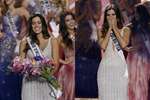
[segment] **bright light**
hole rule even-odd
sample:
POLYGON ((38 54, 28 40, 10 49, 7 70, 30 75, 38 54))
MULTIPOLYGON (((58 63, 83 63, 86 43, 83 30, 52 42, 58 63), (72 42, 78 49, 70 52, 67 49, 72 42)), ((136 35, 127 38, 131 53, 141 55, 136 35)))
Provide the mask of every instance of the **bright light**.
POLYGON ((150 0, 141 0, 142 3, 148 1, 150 1, 150 0))

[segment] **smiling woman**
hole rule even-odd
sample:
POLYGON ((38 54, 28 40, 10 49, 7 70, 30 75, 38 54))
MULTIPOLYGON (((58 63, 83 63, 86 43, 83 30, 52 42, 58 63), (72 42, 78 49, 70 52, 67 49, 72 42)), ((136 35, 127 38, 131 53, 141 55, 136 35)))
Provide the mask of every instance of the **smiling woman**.
MULTIPOLYGON (((27 40, 25 37, 22 41, 20 45, 20 55, 21 59, 25 59, 27 57, 33 60, 38 67, 38 65, 40 66, 37 59, 35 58, 40 57, 38 56, 36 56, 37 53, 41 55, 39 56, 42 57, 47 57, 50 59, 54 59, 51 61, 54 61, 55 65, 54 74, 57 70, 59 57, 58 49, 58 45, 57 41, 54 37, 50 36, 47 29, 47 25, 45 20, 43 16, 39 14, 36 14, 31 17, 30 18, 28 23, 29 25, 29 36, 27 36, 31 39, 31 43, 35 43, 39 49, 38 51, 39 52, 34 52, 30 46, 30 49, 28 43, 27 45, 27 40)), ((24 75, 22 86, 22 100, 56 100, 56 98, 49 94, 52 92, 52 90, 49 86, 47 81, 43 80, 40 80, 39 77, 31 77, 24 75)))
POLYGON ((75 28, 76 24, 75 22, 75 18, 74 14, 66 12, 60 16, 60 31, 59 29, 60 33, 59 42, 61 46, 61 50, 65 52, 63 52, 64 54, 64 58, 66 59, 60 58, 60 60, 59 60, 62 65, 60 68, 58 76, 58 78, 62 86, 63 90, 63 94, 61 98, 58 100, 74 100, 75 96, 74 91, 75 93, 75 77, 74 79, 75 75, 74 76, 75 72, 75 50, 74 46, 75 42, 75 32, 76 34, 75 28))
POLYGON ((39 17, 35 17, 32 22, 33 31, 37 34, 40 34, 42 31, 42 26, 41 28, 42 24, 39 17))

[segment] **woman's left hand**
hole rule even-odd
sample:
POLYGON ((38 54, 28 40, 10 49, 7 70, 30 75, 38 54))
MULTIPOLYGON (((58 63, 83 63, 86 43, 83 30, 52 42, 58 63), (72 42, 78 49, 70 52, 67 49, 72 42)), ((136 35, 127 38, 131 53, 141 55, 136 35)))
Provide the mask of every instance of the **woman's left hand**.
POLYGON ((115 29, 117 28, 117 22, 116 18, 113 18, 112 21, 112 28, 115 29))

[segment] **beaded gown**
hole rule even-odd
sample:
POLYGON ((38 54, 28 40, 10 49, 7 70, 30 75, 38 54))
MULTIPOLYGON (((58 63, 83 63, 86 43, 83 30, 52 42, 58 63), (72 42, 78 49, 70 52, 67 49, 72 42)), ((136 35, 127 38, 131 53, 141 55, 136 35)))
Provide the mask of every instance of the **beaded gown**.
POLYGON ((14 56, 14 52, 16 44, 15 38, 11 35, 5 34, 4 35, 1 39, 0 37, 0 91, 1 89, 0 94, 0 100, 20 100, 21 98, 21 82, 22 78, 16 74, 12 73, 8 73, 7 71, 8 69, 6 68, 10 67, 12 61, 14 56))
POLYGON ((22 17, 18 15, 13 15, 15 16, 10 15, 12 16, 10 20, 7 14, 4 16, 3 17, 3 23, 2 21, 3 28, 3 32, 11 36, 12 35, 15 39, 17 44, 16 45, 15 51, 14 51, 17 55, 19 53, 19 49, 20 39, 21 39, 25 36, 26 32, 26 28, 25 30, 26 27, 25 18, 22 17), (12 30, 10 27, 11 26, 14 28, 12 30), (13 27, 11 24, 13 23, 13 27), (24 30, 23 28, 24 26, 24 30))

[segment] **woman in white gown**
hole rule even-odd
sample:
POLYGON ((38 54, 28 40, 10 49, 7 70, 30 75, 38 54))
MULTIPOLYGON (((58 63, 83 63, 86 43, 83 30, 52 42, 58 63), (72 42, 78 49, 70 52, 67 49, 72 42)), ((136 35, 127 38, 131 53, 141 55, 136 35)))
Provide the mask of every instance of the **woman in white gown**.
POLYGON ((99 43, 101 47, 101 48, 104 52, 102 56, 102 58, 98 71, 98 77, 97 81, 98 81, 99 100, 128 100, 127 91, 128 80, 127 71, 127 67, 124 56, 122 50, 122 48, 125 48, 128 44, 129 40, 130 32, 129 28, 125 27, 123 27, 122 22, 122 18, 120 14, 119 10, 115 5, 111 4, 107 6, 104 13, 104 22, 101 30, 98 35, 99 37, 99 43), (121 55, 120 53, 121 51, 121 55))
MULTIPOLYGON (((34 14, 29 20, 29 37, 31 40, 31 42, 33 42, 37 44, 43 56, 47 57, 51 59, 53 59, 56 64, 55 69, 57 70, 59 56, 58 55, 58 45, 57 40, 48 34, 46 22, 45 23, 44 17, 39 14, 34 14)), ((36 77, 37 78, 30 78, 26 76, 24 76, 22 86, 22 100, 57 100, 51 95, 50 94, 51 90, 49 86, 48 85, 47 81, 41 80, 40 79, 36 77)), ((20 56, 23 60, 26 57, 33 58, 34 60, 34 56, 33 53, 27 44, 27 39, 23 39, 20 46, 20 56)), ((36 63, 36 60, 35 61, 36 63)))

